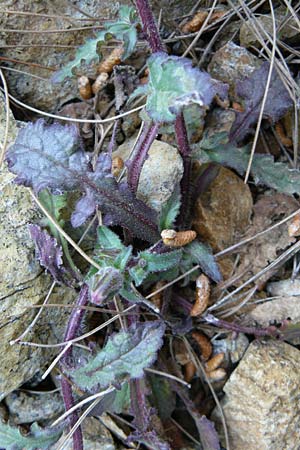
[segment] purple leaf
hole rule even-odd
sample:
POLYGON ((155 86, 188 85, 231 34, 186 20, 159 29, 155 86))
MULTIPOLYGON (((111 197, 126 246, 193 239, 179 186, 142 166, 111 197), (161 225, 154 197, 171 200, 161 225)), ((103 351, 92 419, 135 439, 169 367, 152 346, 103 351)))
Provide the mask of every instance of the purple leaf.
POLYGON ((104 267, 99 270, 95 275, 93 275, 89 281, 91 297, 91 303, 102 306, 104 302, 110 299, 114 295, 118 293, 123 286, 123 276, 121 272, 117 269, 113 267, 104 267))
MULTIPOLYGON (((265 93, 266 86, 270 65, 268 62, 264 62, 261 66, 252 73, 251 76, 242 81, 237 82, 236 89, 236 94, 244 99, 244 112, 238 112, 234 123, 231 129, 230 136, 230 141, 240 141, 251 131, 253 126, 257 121, 259 116, 263 98, 265 93)), ((272 75, 264 110, 264 117, 269 119, 274 122, 278 121, 294 104, 284 84, 274 68, 272 75)))
POLYGON ((63 266, 63 262, 62 258, 63 254, 61 246, 59 246, 57 240, 49 235, 46 231, 42 230, 38 225, 29 225, 29 230, 32 238, 35 243, 37 257, 41 265, 46 268, 47 271, 51 273, 56 282, 66 282, 66 272, 63 266))
POLYGON ((219 439, 218 435, 215 429, 214 423, 206 418, 206 416, 200 416, 202 417, 196 419, 196 423, 201 439, 203 450, 220 450, 220 446, 219 439))
POLYGON ((106 154, 100 156, 96 164, 95 171, 92 171, 89 155, 82 150, 81 143, 76 126, 55 124, 47 126, 44 121, 40 120, 33 124, 31 122, 26 128, 21 130, 15 142, 8 151, 7 159, 10 170, 17 175, 16 182, 31 187, 37 192, 46 187, 56 194, 65 191, 79 190, 86 195, 78 202, 72 220, 74 226, 81 225, 94 210, 97 205, 104 214, 109 214, 114 224, 125 227, 134 235, 144 240, 155 241, 159 239, 156 213, 141 201, 134 196, 127 186, 119 185, 109 173, 110 157, 106 154))

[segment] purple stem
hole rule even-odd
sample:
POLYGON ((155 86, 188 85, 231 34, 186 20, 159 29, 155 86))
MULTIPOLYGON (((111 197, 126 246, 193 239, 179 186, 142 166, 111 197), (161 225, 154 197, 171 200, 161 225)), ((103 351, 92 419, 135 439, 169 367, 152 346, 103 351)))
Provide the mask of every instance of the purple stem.
POLYGON ((148 0, 136 0, 136 4, 142 23, 144 31, 147 35, 147 39, 151 48, 152 52, 164 52, 165 50, 160 38, 158 29, 148 0))
POLYGON ((255 336, 267 336, 280 337, 281 335, 280 331, 273 327, 263 328, 249 327, 240 325, 223 320, 217 318, 211 314, 207 314, 207 315, 203 317, 205 321, 213 325, 218 327, 223 328, 240 333, 252 334, 255 336))
POLYGON ((133 158, 128 165, 128 184, 132 192, 135 193, 137 190, 140 176, 143 165, 148 156, 148 152, 152 144, 158 133, 159 124, 152 124, 146 127, 137 143, 137 146, 133 158))
MULTIPOLYGON (((64 338, 64 341, 68 341, 75 338, 79 328, 82 319, 84 314, 84 309, 80 308, 74 308, 71 313, 64 338)), ((75 403, 72 391, 72 388, 68 380, 62 377, 61 382, 62 393, 66 411, 73 407, 75 403)), ((83 439, 81 427, 78 427, 73 436, 73 450, 83 450, 83 439)), ((80 292, 76 305, 80 307, 85 306, 88 302, 88 285, 83 285, 80 292)), ((72 356, 72 347, 69 347, 62 358, 60 363, 61 367, 68 364, 68 362, 72 356)), ((76 411, 70 415, 70 427, 73 427, 78 419, 78 415, 76 411)))

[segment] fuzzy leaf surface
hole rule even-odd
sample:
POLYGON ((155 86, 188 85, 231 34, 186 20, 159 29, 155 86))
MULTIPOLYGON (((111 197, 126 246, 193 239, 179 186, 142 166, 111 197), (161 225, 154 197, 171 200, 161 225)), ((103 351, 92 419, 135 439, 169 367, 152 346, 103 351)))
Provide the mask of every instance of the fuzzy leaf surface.
MULTIPOLYGON (((289 169, 288 164, 280 162, 274 162, 274 156, 265 154, 254 154, 250 172, 256 184, 263 184, 280 192, 290 194, 300 193, 300 170, 289 169)), ((229 143, 225 143, 221 136, 219 141, 217 137, 214 148, 213 143, 203 140, 198 148, 201 150, 197 153, 199 160, 203 163, 212 161, 234 169, 242 175, 246 172, 249 162, 250 154, 248 145, 239 148, 229 143)))
POLYGON ((13 426, 8 423, 1 420, 0 423, 0 442, 1 448, 5 447, 5 450, 48 450, 54 443, 58 441, 62 433, 62 430, 54 427, 55 428, 42 429, 37 423, 33 423, 28 434, 23 434, 19 427, 13 426))
MULTIPOLYGON (((266 61, 247 78, 242 81, 238 81, 236 87, 236 94, 244 100, 244 112, 237 112, 236 118, 231 129, 230 136, 230 141, 240 141, 251 131, 253 126, 257 121, 259 116, 266 87, 270 64, 266 61)), ((278 121, 294 104, 284 84, 274 68, 272 75, 264 110, 264 116, 274 122, 278 121)))
POLYGON ((29 230, 32 238, 35 243, 36 249, 36 255, 40 263, 53 277, 55 281, 64 283, 66 280, 66 272, 63 266, 63 262, 62 258, 63 254, 61 246, 59 246, 57 240, 39 227, 38 225, 29 225, 29 230))
POLYGON ((149 77, 149 81, 147 85, 140 87, 133 93, 132 98, 138 95, 147 94, 146 111, 154 122, 173 122, 177 114, 182 110, 184 106, 194 103, 204 107, 209 106, 213 98, 218 93, 223 99, 227 94, 228 86, 211 78, 209 74, 192 67, 192 63, 190 59, 174 56, 170 56, 165 53, 158 52, 154 54, 148 59, 149 77))
POLYGON ((141 201, 137 199, 127 186, 118 184, 114 178, 108 175, 106 167, 101 158, 97 162, 95 171, 92 171, 89 155, 83 151, 77 130, 75 126, 58 124, 48 125, 42 120, 30 124, 19 132, 17 139, 7 152, 7 158, 9 169, 17 175, 15 182, 23 185, 32 187, 36 193, 47 187, 53 194, 59 194, 65 191, 77 190, 86 193, 76 205, 75 216, 72 221, 73 226, 79 226, 90 216, 98 205, 104 214, 109 214, 112 223, 125 227, 133 234, 142 239, 151 242, 155 241, 159 238, 156 213, 141 201))
POLYGON ((123 286, 123 281, 124 281, 122 273, 114 267, 104 267, 99 270, 96 274, 92 276, 89 280, 91 302, 96 305, 101 306, 107 301, 111 299, 115 295, 116 295, 123 286))
POLYGON ((104 25, 105 29, 97 33, 95 38, 87 39, 85 43, 77 49, 74 60, 72 60, 55 73, 51 80, 55 83, 62 82, 65 78, 73 76, 73 70, 84 62, 89 66, 92 62, 101 58, 101 47, 105 42, 113 37, 118 40, 122 40, 124 44, 124 52, 122 56, 123 60, 129 57, 135 47, 137 39, 137 33, 136 26, 138 22, 136 13, 134 8, 126 5, 124 5, 119 8, 119 20, 112 22, 108 22, 104 25))
POLYGON ((128 329, 117 333, 110 336, 105 346, 96 356, 90 357, 87 363, 77 369, 67 372, 78 387, 85 391, 92 391, 105 388, 110 385, 123 383, 129 379, 133 379, 142 377, 144 373, 144 369, 152 365, 156 358, 158 350, 162 345, 165 326, 162 322, 158 321, 154 322, 148 322, 131 325, 128 329))
POLYGON ((103 225, 102 225, 98 227, 97 232, 97 242, 100 248, 109 250, 114 249, 122 250, 124 247, 118 235, 111 230, 107 227, 103 225))
POLYGON ((212 252, 209 246, 201 242, 195 240, 187 245, 183 250, 188 254, 191 261, 196 264, 199 264, 204 273, 210 277, 210 278, 216 282, 220 282, 222 278, 219 268, 216 262, 212 252))
POLYGON ((173 229, 175 222, 175 220, 179 212, 181 204, 181 198, 179 186, 177 186, 170 197, 162 207, 159 218, 159 227, 160 231, 167 229, 173 229))

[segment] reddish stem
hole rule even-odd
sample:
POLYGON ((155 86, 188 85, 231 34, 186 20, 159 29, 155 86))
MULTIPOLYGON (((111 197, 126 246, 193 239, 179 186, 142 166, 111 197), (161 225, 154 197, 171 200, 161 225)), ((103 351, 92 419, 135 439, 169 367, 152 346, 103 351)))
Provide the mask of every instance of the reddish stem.
POLYGON ((140 176, 143 165, 148 156, 148 152, 152 144, 158 133, 159 124, 151 124, 150 126, 146 127, 137 143, 137 146, 133 158, 128 165, 128 185, 134 194, 137 190, 140 176))
MULTIPOLYGON (((76 336, 85 311, 82 307, 87 305, 88 301, 88 285, 83 285, 80 292, 76 305, 81 308, 74 308, 69 319, 69 320, 64 338, 64 342, 74 339, 76 336)), ((62 377, 61 382, 62 393, 66 411, 73 407, 75 403, 72 391, 72 388, 68 380, 62 377)), ((78 427, 73 436, 73 450, 83 450, 83 439, 81 427, 78 427)), ((66 352, 61 360, 61 367, 68 364, 72 356, 72 348, 71 345, 66 352)), ((70 427, 74 426, 78 419, 78 415, 76 411, 70 415, 70 427)))
POLYGON ((164 47, 160 38, 158 29, 148 0, 136 0, 136 4, 142 23, 144 31, 147 35, 147 39, 153 53, 158 52, 165 52, 164 47))

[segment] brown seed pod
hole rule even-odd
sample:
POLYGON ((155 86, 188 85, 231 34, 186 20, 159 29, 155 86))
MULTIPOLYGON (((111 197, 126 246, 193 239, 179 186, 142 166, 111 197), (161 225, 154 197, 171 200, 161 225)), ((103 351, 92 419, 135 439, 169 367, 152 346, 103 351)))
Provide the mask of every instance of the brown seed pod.
POLYGON ((113 176, 117 178, 120 174, 122 170, 124 167, 124 162, 122 158, 117 156, 112 159, 112 172, 113 176))
POLYGON ((205 365, 206 372, 211 372, 218 368, 222 363, 224 360, 225 354, 223 353, 218 353, 208 360, 205 365))
POLYGON ((88 77, 84 76, 82 76, 78 78, 78 87, 80 95, 82 99, 87 100, 91 98, 92 96, 92 88, 89 80, 88 77))
POLYGON ((183 33, 192 33, 197 31, 200 29, 208 15, 208 12, 206 11, 200 11, 196 13, 193 18, 183 25, 182 29, 183 33))
POLYGON ((200 348, 201 354, 204 360, 209 360, 210 357, 212 353, 212 346, 210 342, 210 341, 206 335, 198 331, 194 331, 192 334, 193 340, 194 338, 197 342, 200 348))
POLYGON ((101 73, 96 79, 92 86, 92 90, 94 94, 97 94, 106 84, 109 77, 110 76, 106 73, 101 73))
POLYGON ((196 367, 192 360, 186 363, 184 367, 184 377, 185 381, 189 383, 192 379, 194 376, 196 372, 196 367))
POLYGON ((191 310, 189 315, 193 317, 201 315, 206 309, 207 308, 210 296, 210 282, 207 276, 203 274, 201 274, 196 280, 196 299, 192 309, 191 310))
POLYGON ((290 147, 293 145, 293 141, 287 136, 284 128, 281 122, 277 122, 275 125, 275 130, 280 141, 282 145, 287 146, 285 147, 290 147))
POLYGON ((177 232, 174 230, 166 229, 161 232, 161 236, 164 244, 171 247, 181 247, 186 245, 193 241, 196 238, 197 234, 194 230, 182 231, 177 232))
POLYGON ((293 237, 300 236, 300 213, 297 213, 299 214, 295 215, 290 224, 288 228, 288 233, 290 237, 293 237))
POLYGON ((219 368, 217 369, 207 373, 207 375, 209 379, 211 382, 215 382, 223 380, 226 376, 227 375, 225 370, 223 368, 219 368))
POLYGON ((98 69, 98 73, 111 73, 115 65, 119 65, 121 61, 121 57, 125 50, 121 47, 117 47, 99 64, 98 69))
POLYGON ((244 108, 243 107, 240 103, 236 102, 232 102, 232 107, 235 111, 240 112, 244 112, 244 108))

